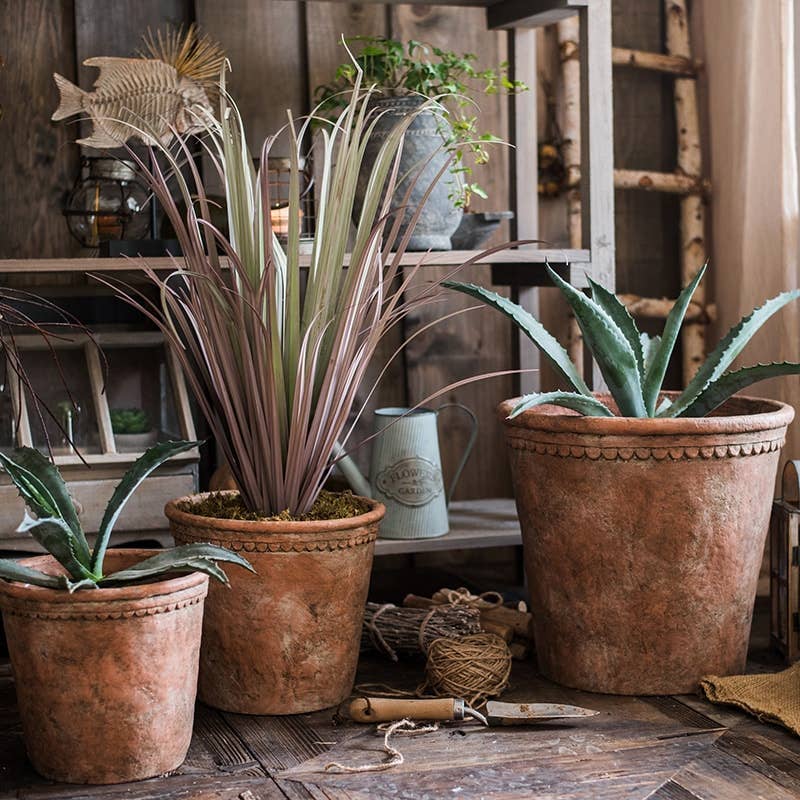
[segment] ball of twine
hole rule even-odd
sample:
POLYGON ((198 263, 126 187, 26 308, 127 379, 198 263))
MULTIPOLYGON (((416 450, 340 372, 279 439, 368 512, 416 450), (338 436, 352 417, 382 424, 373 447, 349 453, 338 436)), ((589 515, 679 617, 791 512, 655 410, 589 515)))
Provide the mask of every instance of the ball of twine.
POLYGON ((507 687, 512 663, 511 652, 503 638, 493 633, 482 633, 454 638, 437 638, 429 646, 426 668, 427 686, 438 695, 464 698, 471 706, 482 704, 489 697, 498 695, 507 687))

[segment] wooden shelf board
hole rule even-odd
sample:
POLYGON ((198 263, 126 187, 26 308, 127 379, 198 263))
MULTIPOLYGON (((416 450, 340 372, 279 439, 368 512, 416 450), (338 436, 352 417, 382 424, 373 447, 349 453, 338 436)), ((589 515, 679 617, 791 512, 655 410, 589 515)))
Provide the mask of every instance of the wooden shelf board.
POLYGON ((399 554, 472 549, 521 545, 521 533, 514 500, 507 498, 493 498, 480 500, 454 501, 450 507, 450 532, 440 537, 428 539, 377 539, 375 551, 376 556, 399 554))
MULTIPOLYGON (((0 259, 0 274, 25 273, 142 272, 142 262, 155 270, 172 270, 175 263, 169 258, 149 258, 143 262, 133 258, 78 258, 74 259, 0 259)), ((573 264, 585 266, 590 260, 588 250, 552 249, 527 248, 509 249, 479 258, 479 264, 518 266, 543 264, 547 262, 557 265, 573 264)), ((428 253, 406 253, 400 262, 405 266, 414 266, 422 259, 427 266, 456 266, 478 255, 478 251, 439 251, 428 253)), ((308 266, 309 256, 301 256, 301 266, 308 266)))
MULTIPOLYGON (((369 4, 380 4, 393 5, 397 4, 447 6, 480 7, 488 9, 487 20, 489 28, 534 27, 551 24, 578 11, 581 6, 586 6, 591 0, 362 0, 369 4)), ((328 0, 328 2, 345 3, 351 0, 328 0)))

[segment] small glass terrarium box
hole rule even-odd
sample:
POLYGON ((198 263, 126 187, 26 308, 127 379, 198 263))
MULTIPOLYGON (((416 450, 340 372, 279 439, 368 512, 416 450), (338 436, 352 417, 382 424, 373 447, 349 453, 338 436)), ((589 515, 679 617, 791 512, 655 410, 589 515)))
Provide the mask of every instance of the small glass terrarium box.
MULTIPOLYGON (((176 359, 159 332, 115 331, 90 334, 72 333, 50 337, 49 343, 57 353, 57 364, 42 337, 22 335, 15 338, 26 377, 20 380, 10 363, 6 365, 5 378, 0 386, 0 448, 7 449, 24 444, 53 454, 81 511, 80 517, 87 534, 97 530, 104 507, 117 482, 134 460, 157 441, 197 439, 183 375, 176 359)), ((116 528, 128 540, 168 528, 162 511, 167 500, 197 491, 197 449, 169 461, 144 482, 126 510, 125 517, 116 528)), ((6 476, 0 476, 0 547, 30 548, 30 542, 16 540, 14 532, 25 513, 21 502, 6 476)))

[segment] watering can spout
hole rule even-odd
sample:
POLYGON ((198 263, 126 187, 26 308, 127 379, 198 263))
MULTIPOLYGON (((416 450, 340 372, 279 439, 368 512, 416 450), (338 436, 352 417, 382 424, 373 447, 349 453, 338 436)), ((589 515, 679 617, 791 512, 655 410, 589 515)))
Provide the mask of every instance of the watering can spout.
POLYGON ((369 482, 359 469, 352 458, 346 454, 343 447, 337 442, 334 451, 334 456, 338 467, 352 489, 357 495, 368 498, 372 497, 372 489, 369 482))

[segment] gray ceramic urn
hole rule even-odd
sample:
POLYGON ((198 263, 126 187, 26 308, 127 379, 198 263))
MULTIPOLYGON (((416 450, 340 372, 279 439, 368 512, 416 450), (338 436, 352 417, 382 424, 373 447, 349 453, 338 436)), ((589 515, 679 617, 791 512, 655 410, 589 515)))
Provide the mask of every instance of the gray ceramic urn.
MULTIPOLYGON (((411 195, 405 212, 401 237, 430 184, 447 161, 448 155, 442 147, 449 123, 430 111, 422 111, 412 122, 405 135, 397 185, 392 205, 393 210, 400 207, 410 184, 419 173, 419 177, 411 195)), ((462 210, 454 206, 451 196, 453 176, 447 170, 429 195, 407 248, 411 251, 451 250, 450 238, 458 227, 462 217, 462 210)), ((425 101, 421 96, 381 98, 372 101, 373 113, 381 114, 367 144, 360 174, 353 218, 358 219, 370 172, 383 142, 397 123, 425 101)))

